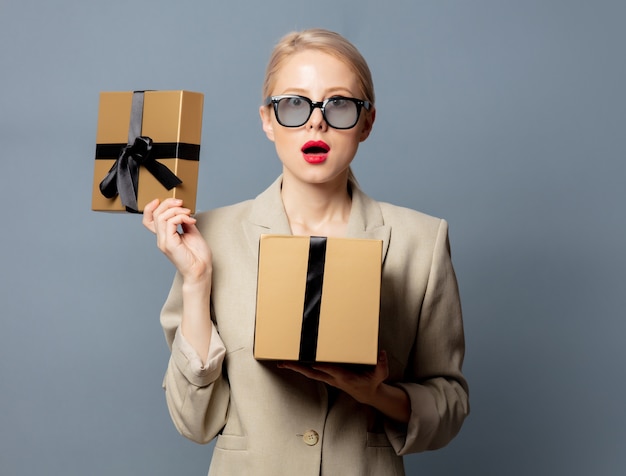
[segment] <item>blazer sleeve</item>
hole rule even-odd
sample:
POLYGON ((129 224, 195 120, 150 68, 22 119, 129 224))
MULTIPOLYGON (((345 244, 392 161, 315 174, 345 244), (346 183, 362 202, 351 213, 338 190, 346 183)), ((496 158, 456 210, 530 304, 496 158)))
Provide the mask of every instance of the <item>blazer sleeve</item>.
POLYGON ((461 307, 458 286, 451 260, 447 221, 441 220, 434 245, 431 266, 419 319, 417 336, 412 351, 405 381, 396 383, 409 394, 411 405, 411 416, 408 425, 401 425, 396 422, 386 421, 386 429, 389 439, 397 453, 401 455, 435 449, 445 446, 456 436, 469 412, 469 389, 462 372, 465 347, 461 307))
POLYGON ((226 350, 214 324, 206 365, 202 365, 200 357, 183 336, 179 328, 182 317, 182 307, 181 278, 177 273, 167 299, 162 309, 160 319, 171 354, 163 383, 168 409, 174 425, 182 435, 195 442, 203 444, 212 440, 222 429, 226 422, 230 398, 230 390, 228 382, 223 373, 223 363, 226 350))

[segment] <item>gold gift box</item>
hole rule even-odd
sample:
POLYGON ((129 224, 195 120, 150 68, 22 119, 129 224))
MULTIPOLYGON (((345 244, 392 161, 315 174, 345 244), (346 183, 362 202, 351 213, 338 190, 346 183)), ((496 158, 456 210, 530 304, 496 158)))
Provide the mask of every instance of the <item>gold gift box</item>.
POLYGON ((382 240, 329 238, 283 235, 262 235, 260 240, 257 291, 254 355, 257 360, 279 360, 309 362, 320 362, 373 365, 377 363, 382 251, 382 240), (319 299, 317 311, 311 313, 310 309, 315 306, 315 294, 319 299), (320 255, 319 246, 324 248, 320 255), (317 266, 318 277, 314 275, 317 266))
POLYGON ((141 212, 146 204, 155 199, 177 198, 182 199, 184 206, 195 212, 202 124, 203 101, 204 97, 202 93, 179 90, 174 91, 152 91, 102 92, 100 94, 92 200, 92 211, 132 211, 141 212), (150 138, 153 144, 151 153, 155 161, 163 165, 182 182, 169 190, 141 163, 138 168, 138 183, 135 191, 137 210, 130 210, 123 204, 119 194, 107 199, 99 187, 101 183, 115 165, 125 147, 129 144, 129 133, 133 103, 133 96, 138 93, 143 94, 143 103, 140 135, 150 138))

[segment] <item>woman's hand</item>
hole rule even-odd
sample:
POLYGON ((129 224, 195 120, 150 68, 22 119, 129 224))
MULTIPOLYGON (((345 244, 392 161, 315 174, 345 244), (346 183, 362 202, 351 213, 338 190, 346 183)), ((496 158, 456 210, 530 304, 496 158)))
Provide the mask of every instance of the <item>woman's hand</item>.
POLYGON ((278 365, 282 368, 287 368, 300 373, 311 379, 322 381, 347 393, 361 403, 367 403, 372 400, 378 388, 388 377, 389 371, 386 353, 384 350, 379 353, 377 365, 370 370, 365 370, 361 372, 356 372, 340 365, 332 364, 315 363, 309 366, 300 364, 293 362, 285 362, 278 365))
POLYGON ((183 207, 181 200, 168 198, 161 203, 156 199, 145 206, 143 214, 143 225, 157 236, 157 247, 169 258, 183 278, 182 295, 184 304, 180 327, 182 334, 200 356, 203 365, 205 364, 211 340, 212 326, 210 315, 210 303, 212 260, 210 248, 196 226, 196 219, 192 217, 189 209, 183 207))
POLYGON ((386 415, 396 420, 406 422, 410 416, 410 402, 407 394, 401 388, 392 386, 385 383, 389 375, 389 368, 386 351, 379 351, 377 365, 371 369, 361 372, 352 371, 343 366, 331 364, 315 364, 307 366, 292 362, 282 362, 279 367, 293 370, 300 373, 309 378, 320 381, 337 388, 345 392, 361 403, 373 406, 386 415))
POLYGON ((181 274, 185 281, 195 281, 207 278, 211 271, 211 252, 208 245, 195 225, 197 220, 192 216, 189 209, 182 207, 182 200, 169 198, 160 203, 158 198, 145 205, 143 215, 143 223, 145 227, 156 235, 158 248, 167 256, 181 274), (182 233, 178 232, 180 226, 182 233))

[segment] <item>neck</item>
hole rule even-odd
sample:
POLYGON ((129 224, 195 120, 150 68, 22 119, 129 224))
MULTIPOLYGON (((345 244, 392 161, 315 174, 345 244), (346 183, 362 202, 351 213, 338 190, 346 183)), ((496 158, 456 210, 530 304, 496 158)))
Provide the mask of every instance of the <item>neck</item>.
POLYGON ((285 174, 282 182, 281 196, 293 235, 344 236, 347 228, 351 207, 351 198, 348 188, 348 180, 346 176, 332 182, 321 184, 302 183, 285 174))

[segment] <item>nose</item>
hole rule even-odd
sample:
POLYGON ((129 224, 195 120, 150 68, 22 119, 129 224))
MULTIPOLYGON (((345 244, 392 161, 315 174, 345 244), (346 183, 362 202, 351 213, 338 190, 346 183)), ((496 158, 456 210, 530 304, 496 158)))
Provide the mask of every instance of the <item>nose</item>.
POLYGON ((308 122, 308 127, 312 129, 325 129, 328 127, 323 115, 322 111, 321 106, 315 106, 312 112, 308 122))

